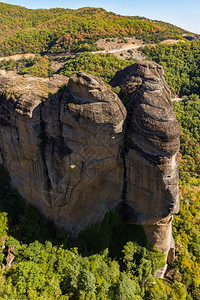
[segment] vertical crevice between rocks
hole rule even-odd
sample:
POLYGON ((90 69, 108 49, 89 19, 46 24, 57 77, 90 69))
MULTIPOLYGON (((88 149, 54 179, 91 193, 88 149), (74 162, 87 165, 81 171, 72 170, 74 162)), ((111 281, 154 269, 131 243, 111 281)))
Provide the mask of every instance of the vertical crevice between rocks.
MULTIPOLYGON (((120 205, 119 209, 118 209, 122 217, 122 221, 126 223, 137 223, 137 214, 133 208, 129 205, 129 203, 127 195, 128 182, 127 165, 126 159, 129 152, 129 141, 130 143, 129 137, 129 133, 131 125, 132 113, 132 108, 130 104, 130 97, 128 96, 127 95, 129 104, 126 108, 127 110, 127 116, 124 122, 124 136, 122 146, 120 150, 120 158, 122 159, 123 167, 123 184, 121 196, 122 201, 120 205)), ((122 99, 124 97, 120 97, 122 101, 122 99)))
POLYGON ((0 146, 0 156, 1 160, 0 158, 0 163, 1 165, 1 161, 2 159, 2 163, 5 168, 6 164, 6 161, 4 157, 3 152, 0 146))
POLYGON ((44 102, 42 102, 40 108, 40 122, 41 132, 40 136, 41 140, 40 147, 41 155, 44 166, 44 170, 45 174, 44 173, 44 178, 46 178, 44 188, 47 189, 46 194, 48 198, 48 202, 52 207, 51 197, 49 193, 48 193, 51 189, 51 182, 49 176, 48 168, 46 162, 45 151, 45 147, 47 140, 47 136, 45 130, 45 123, 42 116, 42 109, 44 106, 44 102))
POLYGON ((124 135, 123 143, 122 147, 120 151, 120 158, 122 159, 123 167, 123 184, 122 193, 121 198, 122 196, 122 200, 125 204, 127 201, 127 172, 126 157, 128 153, 128 119, 128 115, 127 115, 124 126, 125 127, 124 130, 125 134, 124 135))

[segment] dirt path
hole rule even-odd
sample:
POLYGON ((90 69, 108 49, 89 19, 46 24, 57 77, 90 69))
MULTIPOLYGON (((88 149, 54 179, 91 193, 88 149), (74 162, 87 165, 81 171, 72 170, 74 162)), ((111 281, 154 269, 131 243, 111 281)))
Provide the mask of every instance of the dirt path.
POLYGON ((22 58, 26 58, 27 59, 31 57, 34 58, 36 55, 32 53, 27 53, 25 54, 18 54, 10 56, 0 57, 0 61, 5 60, 7 61, 12 59, 16 61, 22 59, 22 58))
POLYGON ((115 53, 129 50, 133 49, 137 49, 141 47, 141 45, 130 45, 132 44, 124 46, 123 46, 119 48, 111 50, 107 50, 106 52, 106 50, 94 51, 90 52, 93 54, 100 53, 115 53))
POLYGON ((131 45, 123 46, 119 49, 114 49, 107 52, 109 53, 114 53, 119 52, 124 50, 128 50, 137 49, 141 47, 143 45, 138 44, 140 45, 133 45, 135 46, 131 45))
MULTIPOLYGON (((100 47, 104 48, 104 50, 96 51, 94 51, 90 52, 94 54, 99 53, 112 53, 117 55, 121 53, 119 52, 125 52, 128 50, 133 50, 137 51, 140 47, 143 47, 150 44, 147 44, 141 40, 138 40, 135 38, 126 37, 122 39, 118 38, 108 39, 101 39, 97 42, 97 46, 100 47)), ((12 59, 16 61, 25 58, 27 59, 31 57, 34 58, 36 55, 33 53, 26 53, 24 54, 18 54, 9 56, 1 57, 0 56, 0 61, 4 60, 8 61, 8 60, 12 59)), ((170 44, 177 43, 178 41, 179 40, 167 39, 169 40, 162 41, 161 44, 165 44, 163 43, 170 44)), ((55 56, 57 55, 53 54, 49 56, 55 56)), ((155 44, 151 44, 152 47, 155 44)), ((67 56, 71 54, 67 53, 67 56)), ((63 54, 64 57, 66 54, 63 54)), ((62 56, 63 55, 58 55, 58 56, 62 56)))

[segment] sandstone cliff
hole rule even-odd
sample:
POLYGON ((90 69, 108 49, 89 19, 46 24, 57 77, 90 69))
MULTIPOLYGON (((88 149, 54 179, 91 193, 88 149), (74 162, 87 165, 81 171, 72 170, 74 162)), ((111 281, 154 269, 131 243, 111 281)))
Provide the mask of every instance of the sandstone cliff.
POLYGON ((103 81, 94 76, 80 72, 72 76, 69 80, 65 77, 57 75, 47 79, 9 74, 0 76, 0 162, 4 164, 10 175, 12 183, 29 202, 39 207, 45 216, 52 218, 59 225, 76 234, 90 224, 102 219, 108 210, 115 208, 121 213, 125 221, 143 225, 148 238, 160 249, 167 254, 169 261, 173 259, 173 240, 171 230, 171 223, 172 215, 178 211, 178 170, 177 153, 179 149, 179 130, 170 99, 170 93, 163 76, 163 69, 153 62, 143 62, 132 65, 117 73, 109 84, 121 87, 120 97, 127 100, 129 104, 126 109, 119 97, 106 86, 103 81))
POLYGON ((126 204, 126 215, 127 221, 139 224, 144 224, 144 228, 149 239, 159 248, 165 253, 170 250, 168 260, 171 261, 174 256, 174 249, 173 240, 171 232, 171 225, 172 215, 178 212, 179 208, 178 179, 178 158, 177 154, 180 146, 180 133, 176 118, 173 112, 172 103, 170 99, 170 91, 165 81, 162 67, 152 62, 142 62, 127 67, 116 74, 110 83, 113 86, 121 86, 120 97, 122 98, 126 97, 129 104, 127 108, 128 112, 124 127, 125 137, 123 145, 121 149, 124 163, 125 176, 124 181, 124 201, 126 204))

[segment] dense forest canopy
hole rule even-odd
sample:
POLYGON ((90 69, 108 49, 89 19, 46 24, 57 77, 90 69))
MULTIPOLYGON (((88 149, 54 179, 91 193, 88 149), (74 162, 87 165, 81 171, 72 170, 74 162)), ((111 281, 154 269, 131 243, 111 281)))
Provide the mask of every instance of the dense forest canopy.
POLYGON ((0 3, 0 56, 13 55, 11 54, 31 52, 36 53, 50 52, 54 53, 59 52, 93 50, 97 49, 96 42, 99 38, 106 37, 115 37, 134 36, 142 39, 147 42, 157 42, 169 38, 180 38, 186 31, 173 25, 158 21, 153 21, 148 19, 137 17, 127 17, 108 12, 101 8, 92 8, 88 7, 75 10, 55 8, 56 9, 40 9, 32 10, 18 6, 0 3))
POLYGON ((165 72, 165 76, 168 83, 171 89, 174 94, 183 95, 189 95, 193 93, 200 95, 200 40, 195 40, 187 43, 186 41, 171 45, 161 44, 157 45, 154 47, 150 46, 146 46, 140 50, 145 54, 148 59, 155 61, 163 66, 165 72))
POLYGON ((189 255, 185 264, 180 260, 174 265, 175 279, 174 283, 170 284, 154 277, 154 272, 165 264, 164 255, 147 242, 142 226, 122 224, 120 218, 116 212, 111 212, 106 215, 103 221, 96 224, 80 234, 76 240, 69 238, 64 230, 58 229, 44 218, 36 208, 26 204, 16 191, 8 189, 9 178, 4 169, 0 167, 0 260, 1 266, 0 275, 0 299, 28 299, 32 300, 41 299, 120 299, 145 299, 149 300, 162 299, 185 300, 187 295, 187 286, 189 295, 191 290, 194 295, 198 293, 198 278, 194 277, 198 271, 198 264, 192 265, 191 261, 197 254, 198 249, 190 239, 191 251, 187 246, 182 230, 179 226, 180 216, 176 223, 176 233, 186 252, 181 253, 181 259, 184 259, 184 254, 189 255), (11 268, 11 262, 14 257, 14 263, 11 268), (186 269, 188 276, 183 276, 186 269), (187 272, 191 265, 192 271, 187 272))
POLYGON ((81 70, 94 75, 100 77, 107 83, 112 79, 113 75, 114 74, 119 70, 133 63, 133 59, 132 61, 128 61, 120 59, 116 57, 111 54, 95 54, 95 55, 88 52, 86 53, 80 53, 74 56, 70 56, 66 61, 64 65, 59 71, 60 74, 70 77, 71 76, 77 71, 81 70))

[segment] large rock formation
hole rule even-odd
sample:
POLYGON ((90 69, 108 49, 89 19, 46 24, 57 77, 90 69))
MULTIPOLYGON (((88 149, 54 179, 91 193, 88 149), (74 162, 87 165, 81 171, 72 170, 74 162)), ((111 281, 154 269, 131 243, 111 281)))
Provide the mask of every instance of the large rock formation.
POLYGON ((123 192, 125 207, 125 216, 127 221, 139 224, 143 224, 148 238, 159 248, 164 252, 169 252, 168 261, 173 260, 174 244, 171 229, 171 225, 172 215, 178 212, 179 208, 178 177, 178 158, 177 154, 180 146, 180 133, 177 121, 175 116, 170 98, 170 91, 165 81, 162 67, 155 63, 151 62, 141 62, 127 67, 116 74, 110 83, 113 86, 121 86, 120 97, 125 98, 128 103, 128 114, 124 125, 125 137, 124 142, 121 148, 121 154, 124 164, 124 188, 123 192))
POLYGON ((90 224, 102 219, 108 210, 115 208, 120 212, 126 222, 143 225, 148 238, 160 249, 168 255, 169 262, 173 257, 173 240, 171 232, 171 223, 172 215, 178 211, 178 170, 177 153, 179 149, 179 131, 177 123, 172 107, 169 90, 163 76, 163 69, 153 62, 143 62, 132 65, 117 73, 110 84, 121 87, 120 97, 126 99, 129 103, 127 110, 118 96, 107 87, 103 81, 94 76, 80 72, 68 79, 62 76, 56 75, 48 79, 8 74, 0 76, 0 160, 9 172, 13 184, 30 203, 39 207, 45 216, 52 218, 59 226, 65 226, 67 230, 75 234, 90 224))

